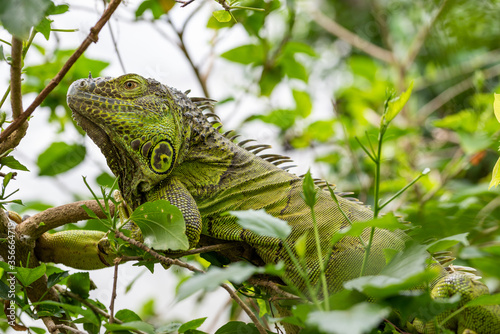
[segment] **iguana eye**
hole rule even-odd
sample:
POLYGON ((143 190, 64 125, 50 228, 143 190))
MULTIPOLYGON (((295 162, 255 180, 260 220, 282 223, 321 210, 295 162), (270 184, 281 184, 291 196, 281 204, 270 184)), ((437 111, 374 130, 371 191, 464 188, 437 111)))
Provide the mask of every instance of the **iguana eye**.
POLYGON ((130 90, 136 88, 138 85, 138 83, 134 81, 126 81, 124 85, 125 89, 130 90))

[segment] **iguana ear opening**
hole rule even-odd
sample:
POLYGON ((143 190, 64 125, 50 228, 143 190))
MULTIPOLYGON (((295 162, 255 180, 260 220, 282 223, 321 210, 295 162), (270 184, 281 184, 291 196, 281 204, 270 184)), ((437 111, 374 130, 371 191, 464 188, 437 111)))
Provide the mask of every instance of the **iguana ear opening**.
POLYGON ((157 143, 149 152, 149 166, 152 171, 158 174, 167 174, 172 169, 175 158, 175 151, 169 141, 164 140, 157 143))

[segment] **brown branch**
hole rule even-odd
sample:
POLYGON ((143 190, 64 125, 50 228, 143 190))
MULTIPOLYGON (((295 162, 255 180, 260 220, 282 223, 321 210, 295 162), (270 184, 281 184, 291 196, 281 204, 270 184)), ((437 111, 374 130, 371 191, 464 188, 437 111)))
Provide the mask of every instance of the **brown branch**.
MULTIPOLYGON (((17 226, 16 230, 22 235, 31 237, 31 239, 37 239, 44 233, 50 230, 63 225, 91 218, 82 208, 82 205, 86 205, 90 209, 100 218, 106 218, 106 215, 102 211, 98 204, 95 200, 87 200, 67 204, 49 209, 32 216, 17 226)), ((113 203, 109 202, 110 212, 113 216, 115 208, 113 203)), ((104 206, 102 199, 100 204, 104 206)))
POLYGON ((21 82, 22 60, 22 51, 23 45, 22 41, 15 37, 12 38, 11 58, 12 58, 10 70, 11 80, 10 84, 11 86, 11 100, 12 114, 14 119, 18 118, 23 111, 22 100, 21 82))
POLYGON ((111 299, 110 304, 110 312, 109 323, 111 323, 115 322, 114 314, 114 310, 115 302, 117 296, 116 291, 117 287, 118 271, 118 266, 121 262, 121 258, 116 258, 114 261, 114 268, 113 283, 111 299))
POLYGON ((443 0, 440 6, 435 14, 429 23, 423 26, 414 39, 411 44, 406 58, 403 64, 405 71, 409 68, 420 51, 422 46, 436 21, 439 17, 447 3, 447 0, 443 0))
POLYGON ((86 334, 86 332, 84 332, 69 326, 64 324, 59 324, 54 326, 54 328, 60 329, 64 329, 66 331, 77 334, 86 334))
POLYGON ((187 17, 185 22, 180 30, 175 27, 167 13, 166 17, 167 21, 170 25, 177 36, 179 41, 176 43, 178 47, 183 53, 191 67, 203 91, 204 97, 210 97, 206 80, 206 76, 201 74, 200 67, 195 64, 190 54, 184 41, 184 34, 188 24, 194 16, 201 8, 204 4, 202 3, 187 17))
MULTIPOLYGON (((440 108, 449 101, 458 95, 469 89, 474 87, 474 77, 472 76, 448 88, 436 97, 430 101, 421 108, 418 113, 419 119, 417 124, 421 124, 427 117, 435 111, 440 108)), ((500 63, 483 71, 483 75, 485 79, 489 79, 500 75, 500 63)))
POLYGON ((317 10, 313 10, 309 13, 314 19, 316 23, 332 34, 351 45, 359 49, 367 54, 384 62, 391 64, 395 62, 395 59, 393 53, 370 42, 343 27, 336 22, 317 10))
POLYGON ((257 328, 260 334, 265 334, 267 333, 265 329, 259 321, 259 320, 246 304, 237 296, 236 292, 232 289, 226 284, 224 283, 220 285, 223 288, 228 292, 231 297, 245 312, 250 318, 254 324, 257 328))
POLYGON ((111 0, 111 1, 101 17, 95 25, 90 29, 90 33, 74 53, 70 57, 53 79, 50 82, 39 94, 28 108, 13 121, 0 135, 0 142, 3 142, 7 138, 17 129, 21 126, 49 94, 60 82, 77 60, 91 44, 97 42, 99 33, 111 16, 121 2, 121 0, 111 0))
MULTIPOLYGON (((17 38, 13 36, 11 47, 11 58, 12 58, 10 70, 10 88, 12 116, 14 120, 20 117, 23 110, 22 102, 21 79, 22 65, 23 57, 22 53, 23 47, 23 42, 17 38)), ((11 137, 4 141, 0 141, 0 154, 1 154, 17 146, 26 133, 27 127, 27 123, 18 128, 11 137)), ((6 97, 7 93, 3 96, 6 97)))
POLYGON ((182 267, 194 272, 204 273, 204 271, 177 259, 169 258, 160 254, 142 243, 134 239, 127 237, 123 233, 119 231, 115 231, 115 236, 137 247, 142 250, 147 252, 160 262, 167 265, 174 265, 182 267))

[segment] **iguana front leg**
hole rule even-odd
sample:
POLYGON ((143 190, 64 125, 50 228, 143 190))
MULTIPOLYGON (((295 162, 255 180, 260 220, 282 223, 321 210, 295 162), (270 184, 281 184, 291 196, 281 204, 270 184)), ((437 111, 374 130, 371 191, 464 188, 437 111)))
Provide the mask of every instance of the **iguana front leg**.
POLYGON ((154 201, 160 199, 168 200, 173 205, 177 207, 182 212, 186 227, 186 234, 188 238, 190 249, 198 244, 202 230, 202 220, 201 215, 194 199, 190 193, 177 177, 172 177, 167 180, 167 182, 162 184, 148 194, 147 201, 154 201))

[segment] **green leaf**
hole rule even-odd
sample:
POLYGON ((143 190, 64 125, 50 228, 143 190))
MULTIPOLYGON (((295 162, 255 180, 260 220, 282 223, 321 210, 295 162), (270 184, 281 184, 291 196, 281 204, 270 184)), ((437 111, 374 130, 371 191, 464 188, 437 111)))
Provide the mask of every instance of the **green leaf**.
POLYGON ((310 96, 307 92, 295 90, 293 90, 292 93, 296 104, 296 108, 297 114, 304 118, 310 115, 310 114, 312 110, 312 104, 310 96))
POLYGON ((308 74, 306 69, 303 64, 302 64, 291 57, 287 57, 280 60, 279 64, 283 70, 283 74, 292 79, 297 79, 302 81, 306 83, 308 82, 308 74))
POLYGON ((232 334, 236 333, 253 334, 259 334, 259 332, 253 323, 247 323, 249 324, 239 321, 230 321, 218 329, 215 333, 216 334, 232 334))
POLYGON ((304 200, 304 201, 309 207, 313 207, 316 203, 318 199, 318 191, 315 187, 314 182, 310 173, 310 170, 308 170, 303 179, 303 187, 302 185, 303 192, 301 196, 304 200))
POLYGON ((277 66, 267 70, 263 71, 259 83, 260 91, 261 95, 266 96, 270 96, 276 86, 276 85, 280 83, 284 75, 283 71, 281 66, 277 66))
POLYGON ((259 210, 231 211, 228 213, 238 218, 237 223, 245 229, 247 229, 258 235, 271 237, 285 240, 291 232, 291 228, 286 221, 280 219, 267 214, 264 209, 259 210))
POLYGON ((413 87, 413 81, 412 81, 409 86, 407 90, 402 93, 401 95, 394 98, 387 102, 387 108, 384 114, 384 116, 386 124, 390 123, 403 108, 406 104, 409 99, 410 98, 413 87))
POLYGON ((178 328, 178 332, 181 333, 185 333, 186 331, 196 329, 204 323, 207 318, 205 316, 204 318, 200 318, 189 321, 183 324, 178 328))
POLYGON ((111 188, 115 182, 115 177, 106 172, 104 172, 102 173, 96 177, 96 183, 101 186, 109 188, 111 188))
POLYGON ((179 287, 177 296, 178 300, 182 300, 198 291, 211 291, 217 288, 221 284, 227 281, 230 281, 238 284, 242 282, 252 275, 260 270, 259 268, 240 262, 238 262, 224 268, 210 267, 206 273, 196 274, 194 275, 186 281, 179 287))
POLYGON ((312 57, 316 57, 317 55, 315 51, 312 47, 307 44, 300 42, 293 41, 289 41, 284 47, 283 49, 283 53, 289 54, 302 53, 312 57))
POLYGON ((500 294, 494 294, 492 295, 482 295, 466 303, 465 306, 469 307, 472 306, 496 305, 500 305, 500 294))
POLYGON ((29 171, 27 167, 26 167, 22 164, 16 159, 12 156, 8 156, 0 158, 0 165, 6 166, 12 169, 24 171, 29 171))
POLYGON ((265 53, 262 45, 258 44, 247 44, 232 49, 225 52, 221 54, 221 57, 233 62, 239 63, 247 65, 249 64, 258 65, 263 65, 265 58, 265 53))
POLYGON ((427 251, 431 253, 437 252, 438 251, 447 249, 453 246, 458 243, 462 243, 464 246, 468 246, 469 244, 467 237, 469 233, 467 232, 443 238, 434 242, 429 245, 428 246, 427 251))
MULTIPOLYGON (((5 57, 3 49, 3 45, 0 45, 0 61, 6 60, 5 59, 5 57)), ((1 125, 3 124, 0 124, 0 126, 1 125)), ((4 122, 0 122, 2 123, 4 122)))
POLYGON ((50 0, 2 0, 0 3, 0 21, 5 29, 11 34, 21 39, 27 40, 31 28, 36 25, 44 18, 46 10, 50 6, 51 2, 50 0))
POLYGON ((155 20, 159 19, 164 13, 164 12, 160 3, 160 1, 154 0, 145 0, 140 4, 135 13, 135 17, 138 18, 142 16, 148 9, 150 10, 155 20))
POLYGON ((78 314, 83 316, 83 318, 80 318, 79 321, 81 323, 91 323, 97 326, 99 326, 100 322, 99 320, 92 310, 88 309, 83 309, 83 308, 79 306, 62 303, 48 300, 40 302, 37 304, 41 306, 43 305, 47 305, 58 306, 70 312, 78 314))
POLYGON ((67 283, 68 288, 73 292, 77 294, 81 297, 85 299, 89 298, 89 293, 91 285, 90 282, 89 273, 87 272, 81 272, 70 275, 68 278, 67 283))
POLYGON ((158 250, 187 250, 189 247, 189 241, 185 233, 185 222, 181 211, 176 207, 165 200, 157 200, 157 201, 145 203, 137 208, 132 214, 130 219, 139 226, 144 238, 144 244, 151 248, 158 250))
POLYGON ((123 322, 130 322, 137 321, 141 321, 141 319, 136 313, 131 310, 127 309, 121 309, 116 313, 115 317, 123 322))
POLYGON ((500 183, 500 157, 495 164, 495 165, 492 172, 492 178, 489 185, 489 190, 491 187, 495 187, 496 188, 500 183))
POLYGON ((494 94, 494 113, 496 118, 499 123, 500 121, 500 94, 494 94))
POLYGON ((332 242, 335 243, 345 236, 359 236, 366 228, 373 227, 393 231, 397 229, 403 229, 405 226, 399 222, 396 218, 392 213, 389 213, 380 218, 364 221, 353 222, 353 224, 342 229, 337 232, 332 238, 332 242))
POLYGON ((54 142, 42 153, 39 156, 37 160, 37 164, 40 170, 38 175, 53 176, 65 172, 77 166, 84 160, 86 153, 86 149, 84 146, 77 144, 70 145, 64 142, 54 142))
POLYGON ((260 120, 266 123, 272 124, 278 127, 283 130, 286 130, 290 128, 295 124, 295 120, 297 115, 295 110, 283 109, 277 109, 272 111, 266 115, 257 115, 249 117, 246 121, 256 120, 260 120))
POLYGON ((52 274, 48 277, 47 286, 49 288, 53 287, 54 285, 58 283, 63 279, 69 275, 68 271, 64 271, 60 272, 56 272, 52 274))
POLYGON ((35 29, 39 32, 44 36, 46 40, 49 40, 51 29, 51 23, 54 21, 44 17, 36 27, 35 29))
POLYGON ((217 10, 219 11, 215 11, 212 13, 218 22, 222 22, 223 23, 231 21, 232 17, 230 13, 228 11, 224 10, 217 10))
POLYGON ((22 285, 26 287, 30 285, 44 275, 46 271, 46 267, 44 263, 40 263, 42 264, 39 266, 34 268, 30 268, 16 267, 16 270, 17 274, 15 275, 22 285))
POLYGON ((89 208, 88 207, 88 206, 84 204, 80 206, 82 207, 81 208, 86 212, 88 216, 95 219, 99 219, 99 218, 96 213, 89 208))
POLYGON ((363 302, 354 306, 348 310, 330 311, 319 311, 311 312, 308 317, 306 323, 319 328, 322 332, 336 334, 342 333, 357 334, 362 334, 368 332, 382 322, 384 318, 388 316, 390 312, 389 308, 378 305, 365 302, 363 302))

